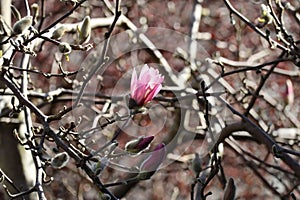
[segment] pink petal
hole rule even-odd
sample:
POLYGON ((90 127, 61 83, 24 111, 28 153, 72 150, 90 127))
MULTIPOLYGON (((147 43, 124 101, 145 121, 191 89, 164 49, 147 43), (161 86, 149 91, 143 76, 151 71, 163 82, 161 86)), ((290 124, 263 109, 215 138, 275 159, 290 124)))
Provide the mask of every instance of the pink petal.
POLYGON ((150 67, 146 64, 142 67, 142 68, 138 78, 135 68, 134 70, 133 68, 133 73, 131 79, 131 89, 130 87, 131 93, 131 98, 135 100, 138 105, 143 105, 152 100, 158 93, 161 89, 162 87, 161 83, 163 82, 164 78, 164 77, 160 75, 158 70, 150 67))
POLYGON ((130 89, 132 97, 133 96, 135 96, 136 86, 137 88, 137 74, 135 69, 134 67, 131 79, 131 88, 130 89))
POLYGON ((149 157, 142 163, 140 168, 141 168, 142 171, 148 171, 146 172, 156 171, 160 164, 162 163, 166 156, 167 152, 167 150, 164 143, 160 143, 162 144, 157 145, 149 157))
POLYGON ((140 141, 139 142, 136 146, 136 147, 138 150, 142 150, 146 148, 147 148, 154 138, 154 136, 147 136, 149 137, 145 137, 140 141))
POLYGON ((148 76, 150 68, 149 68, 147 64, 145 64, 142 68, 140 73, 139 80, 143 80, 146 76, 148 76))
POLYGON ((150 101, 158 94, 162 87, 162 85, 160 84, 158 85, 157 85, 151 90, 149 94, 148 93, 146 97, 145 95, 145 99, 144 102, 146 103, 150 101))
POLYGON ((132 97, 136 102, 139 105, 143 105, 145 97, 145 92, 147 91, 146 89, 146 85, 139 82, 138 81, 137 86, 135 89, 134 95, 132 97))

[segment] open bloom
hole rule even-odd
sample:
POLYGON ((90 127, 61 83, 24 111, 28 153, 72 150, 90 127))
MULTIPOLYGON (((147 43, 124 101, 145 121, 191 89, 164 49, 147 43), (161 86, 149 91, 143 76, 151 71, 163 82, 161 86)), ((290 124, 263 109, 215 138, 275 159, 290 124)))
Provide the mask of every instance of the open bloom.
POLYGON ((159 72, 158 70, 150 67, 150 68, 145 64, 142 68, 142 69, 138 78, 137 73, 135 69, 134 68, 131 80, 131 97, 135 102, 138 106, 141 106, 152 100, 158 93, 162 87, 161 83, 163 82, 164 78, 159 72))

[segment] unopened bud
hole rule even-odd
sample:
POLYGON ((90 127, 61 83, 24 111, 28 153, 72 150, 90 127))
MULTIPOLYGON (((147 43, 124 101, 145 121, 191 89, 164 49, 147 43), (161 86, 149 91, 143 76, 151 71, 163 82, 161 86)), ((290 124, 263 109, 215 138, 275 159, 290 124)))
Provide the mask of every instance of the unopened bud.
POLYGON ((60 1, 65 3, 66 4, 71 3, 74 7, 78 2, 78 0, 60 0, 60 1))
POLYGON ((84 19, 80 28, 78 26, 79 38, 79 44, 82 44, 89 41, 91 33, 91 28, 90 17, 88 16, 87 15, 84 19))
POLYGON ((287 79, 286 82, 286 86, 285 97, 286 105, 291 106, 293 105, 294 101, 294 90, 292 82, 290 79, 287 79))
POLYGON ((66 30, 65 26, 63 25, 60 26, 56 29, 53 31, 51 38, 54 39, 58 40, 62 38, 61 37, 65 34, 66 30))
POLYGON ((125 146, 125 150, 130 153, 139 153, 147 149, 154 138, 154 136, 150 136, 146 137, 142 136, 134 140, 127 142, 125 146))
POLYGON ((39 14, 39 5, 37 3, 33 3, 31 6, 32 11, 33 15, 33 21, 34 23, 32 24, 36 24, 37 22, 37 21, 39 14))
POLYGON ((32 23, 32 16, 27 16, 25 17, 24 17, 15 23, 13 27, 13 33, 17 35, 22 34, 27 30, 28 30, 32 23))
POLYGON ((108 194, 100 192, 100 195, 99 196, 101 200, 110 200, 111 198, 108 194))
POLYGON ((51 164, 53 168, 60 169, 64 167, 65 167, 69 160, 69 155, 65 152, 61 152, 63 153, 59 153, 54 156, 51 160, 51 164))
POLYGON ((38 15, 39 11, 39 5, 37 3, 33 3, 31 6, 32 11, 34 15, 38 15))
POLYGON ((236 188, 234 182, 235 181, 231 178, 230 177, 226 185, 224 193, 223 200, 234 200, 235 196, 236 188))
POLYGON ((198 177, 200 173, 202 170, 202 162, 200 158, 198 153, 195 153, 195 156, 192 162, 192 166, 191 166, 194 173, 195 173, 195 177, 198 177))
POLYGON ((273 17, 272 17, 270 8, 264 4, 261 4, 261 17, 258 18, 258 22, 262 24, 259 25, 259 27, 262 27, 266 25, 267 24, 271 24, 273 20, 273 17))
POLYGON ((140 180, 145 180, 150 178, 156 171, 165 158, 167 153, 167 148, 166 150, 165 144, 161 143, 162 144, 157 145, 149 157, 141 164, 140 171, 138 178, 140 180))
POLYGON ((61 42, 59 45, 59 51, 65 55, 67 55, 71 53, 72 49, 72 47, 70 46, 71 45, 65 42, 61 42))
POLYGON ((224 154, 224 145, 225 144, 221 143, 218 145, 218 152, 220 157, 223 158, 224 154))

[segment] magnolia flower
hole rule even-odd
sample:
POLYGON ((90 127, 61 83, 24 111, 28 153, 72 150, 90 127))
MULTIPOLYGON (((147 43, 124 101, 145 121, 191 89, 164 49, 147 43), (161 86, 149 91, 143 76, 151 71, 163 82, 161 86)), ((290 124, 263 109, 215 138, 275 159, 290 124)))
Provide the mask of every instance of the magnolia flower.
POLYGON ((139 77, 137 77, 137 73, 135 69, 134 68, 131 80, 131 99, 133 99, 134 100, 136 105, 141 106, 152 100, 158 93, 162 87, 161 83, 163 82, 164 78, 159 72, 158 70, 150 67, 150 68, 145 64, 142 69, 140 73, 139 77))

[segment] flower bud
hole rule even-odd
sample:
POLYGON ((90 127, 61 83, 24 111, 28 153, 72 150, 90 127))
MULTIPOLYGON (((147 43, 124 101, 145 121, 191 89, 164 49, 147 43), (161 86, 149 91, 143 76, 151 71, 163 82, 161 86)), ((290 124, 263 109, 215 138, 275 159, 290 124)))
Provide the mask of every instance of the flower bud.
POLYGON ((33 24, 34 26, 37 22, 39 14, 39 5, 37 3, 33 3, 31 6, 32 11, 33 15, 33 24))
POLYGON ((17 35, 22 34, 27 30, 28 30, 32 23, 32 16, 27 16, 25 17, 24 17, 15 23, 13 27, 13 33, 17 35))
POLYGON ((293 105, 294 101, 294 90, 292 82, 290 79, 288 79, 286 80, 286 84, 285 99, 286 105, 291 106, 293 105))
POLYGON ((63 153, 59 153, 54 156, 51 160, 51 164, 53 168, 60 169, 64 167, 65 167, 69 160, 69 155, 65 152, 61 152, 63 153))
POLYGON ((111 198, 108 194, 100 192, 100 196, 99 194, 100 200, 111 200, 111 198))
POLYGON ((234 200, 235 198, 236 186, 235 188, 234 180, 231 178, 230 177, 226 185, 224 193, 223 200, 234 200))
POLYGON ((148 148, 150 144, 154 138, 154 136, 150 136, 146 137, 142 136, 134 140, 127 142, 125 146, 125 149, 127 152, 137 154, 135 153, 140 153, 148 148))
POLYGON ((89 41, 91 33, 91 29, 90 18, 89 16, 86 16, 84 19, 80 28, 78 26, 77 29, 78 27, 79 37, 79 44, 82 44, 89 41))
POLYGON ((61 42, 59 45, 59 51, 65 55, 67 55, 71 53, 72 49, 72 48, 69 44, 65 42, 61 42))
POLYGON ((224 154, 224 144, 222 143, 221 142, 218 146, 218 153, 220 158, 223 158, 224 154))
POLYGON ((63 25, 60 26, 56 29, 53 31, 51 38, 54 39, 58 40, 62 38, 61 37, 65 34, 66 30, 65 26, 63 25))
POLYGON ((60 1, 65 3, 66 4, 70 3, 71 4, 74 6, 78 3, 78 0, 60 0, 60 1))
POLYGON ((261 23, 257 26, 262 27, 268 24, 271 24, 273 20, 273 17, 272 17, 270 8, 264 4, 261 4, 261 17, 258 18, 258 22, 261 23))
POLYGON ((160 143, 162 144, 157 145, 149 157, 141 164, 140 168, 140 172, 137 178, 140 180, 145 180, 150 178, 156 171, 160 165, 164 160, 166 156, 167 152, 167 150, 164 143, 160 143))
POLYGON ((198 177, 200 173, 202 170, 202 162, 200 158, 198 153, 195 153, 195 156, 192 162, 192 166, 191 167, 194 173, 195 173, 195 177, 198 177))

